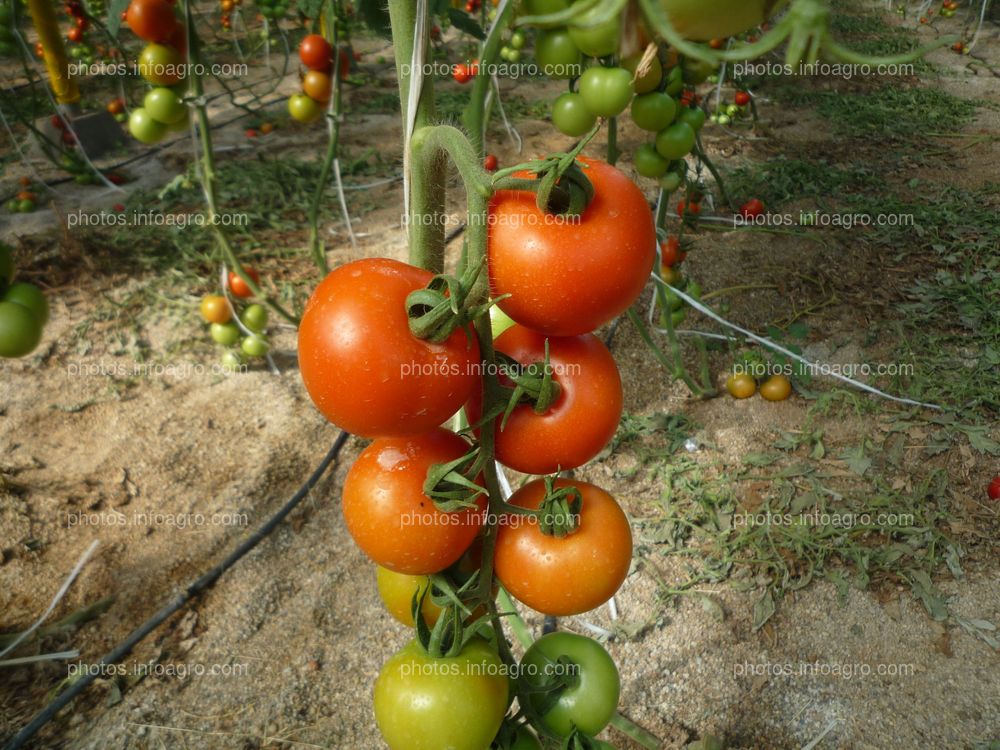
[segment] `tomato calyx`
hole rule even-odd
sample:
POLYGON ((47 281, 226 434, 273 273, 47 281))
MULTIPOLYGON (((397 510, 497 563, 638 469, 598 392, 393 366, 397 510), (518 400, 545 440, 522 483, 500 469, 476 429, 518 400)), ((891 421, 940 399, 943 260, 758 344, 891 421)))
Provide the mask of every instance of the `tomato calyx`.
POLYGON ((435 658, 454 657, 461 653, 465 646, 479 634, 479 625, 483 622, 482 618, 469 624, 465 622, 471 611, 465 602, 478 587, 478 571, 456 589, 446 576, 438 575, 431 576, 431 585, 415 593, 412 602, 412 613, 416 628, 416 639, 421 648, 430 656, 435 658), (433 588, 435 595, 435 604, 440 602, 441 612, 432 628, 428 625, 423 608, 424 601, 433 588))
POLYGON ((576 158, 597 132, 600 126, 596 124, 571 151, 564 154, 556 154, 541 160, 536 160, 496 172, 492 184, 493 190, 514 190, 535 192, 536 204, 539 210, 552 215, 581 216, 595 196, 595 190, 584 169, 576 158), (518 172, 533 172, 533 177, 513 176, 518 172))
POLYGON ((546 490, 545 496, 538 508, 538 523, 539 531, 548 536, 564 537, 572 533, 578 528, 580 515, 582 507, 582 494, 579 489, 573 486, 566 486, 555 489, 553 477, 548 476, 544 478, 546 490))
POLYGON ((476 507, 476 498, 485 493, 485 489, 475 482, 474 478, 479 476, 485 462, 484 456, 478 448, 451 462, 435 464, 429 468, 423 487, 424 494, 432 499, 437 509, 443 512, 453 512, 476 507))
POLYGON ((573 729, 575 730, 568 736, 564 740, 560 750, 601 750, 603 745, 593 738, 581 732, 577 729, 573 729))
POLYGON ((468 336, 472 336, 467 327, 470 322, 487 310, 491 303, 484 305, 469 305, 470 293, 483 268, 481 263, 479 266, 470 266, 460 279, 452 275, 442 274, 434 276, 425 288, 413 291, 407 296, 406 304, 410 330, 416 337, 434 343, 444 343, 457 328, 464 328, 468 336))
POLYGON ((519 403, 531 404, 535 412, 540 415, 546 413, 552 404, 556 402, 561 394, 561 387, 553 378, 553 370, 549 357, 549 340, 545 339, 545 354, 542 362, 523 365, 502 352, 495 353, 504 375, 514 384, 513 388, 508 388, 509 395, 500 428, 504 429, 511 414, 519 403))

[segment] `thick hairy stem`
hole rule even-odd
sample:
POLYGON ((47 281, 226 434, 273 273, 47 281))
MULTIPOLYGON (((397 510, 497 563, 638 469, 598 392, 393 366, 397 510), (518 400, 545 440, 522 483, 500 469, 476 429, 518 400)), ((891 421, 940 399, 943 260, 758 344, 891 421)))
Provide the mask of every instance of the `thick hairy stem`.
MULTIPOLYGON (((436 273, 442 272, 445 246, 444 210, 446 189, 445 178, 446 162, 442 157, 421 165, 420 172, 413 166, 409 181, 409 213, 405 218, 407 223, 411 263, 436 273)), ((434 120, 433 93, 433 79, 412 68, 414 44, 427 45, 427 39, 414 40, 417 18, 417 2, 413 0, 389 0, 389 9, 404 131, 406 134, 410 123, 409 100, 411 78, 415 75, 422 78, 422 87, 414 115, 414 133, 418 129, 432 124, 434 120)))

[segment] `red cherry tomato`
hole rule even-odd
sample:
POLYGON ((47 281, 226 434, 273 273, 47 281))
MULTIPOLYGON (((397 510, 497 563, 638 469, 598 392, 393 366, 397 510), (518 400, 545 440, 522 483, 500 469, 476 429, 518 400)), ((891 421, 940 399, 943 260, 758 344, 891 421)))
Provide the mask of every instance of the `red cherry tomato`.
POLYGON ((739 213, 742 218, 754 218, 761 215, 765 209, 763 202, 755 198, 748 201, 740 207, 739 213))
POLYGON ((484 160, 484 169, 491 172, 495 171, 498 167, 498 158, 492 154, 488 154, 484 160))
POLYGON ((473 76, 469 64, 456 64, 452 70, 452 76, 455 81, 461 84, 469 83, 473 76))
POLYGON ((993 500, 1000 500, 1000 474, 999 476, 994 477, 990 483, 987 490, 988 496, 993 500))
POLYGON ((745 91, 737 91, 734 96, 734 103, 739 106, 745 106, 749 104, 751 100, 750 94, 745 91))
POLYGON ((682 218, 686 216, 692 217, 699 215, 701 211, 700 204, 693 201, 689 203, 681 199, 677 206, 677 215, 682 218))
POLYGON ((671 267, 682 264, 688 254, 680 251, 680 240, 676 237, 670 237, 660 245, 661 255, 661 264, 666 267, 671 267))
POLYGON ((332 65, 332 50, 330 45, 324 37, 318 34, 310 34, 304 38, 300 44, 299 50, 300 60, 307 68, 324 72, 328 71, 332 65))
MULTIPOLYGON (((241 298, 248 298, 253 296, 253 292, 247 283, 238 275, 234 271, 230 271, 228 277, 228 282, 229 288, 232 294, 241 298)), ((243 270, 255 283, 259 284, 260 280, 259 275, 255 269, 244 266, 243 270)))
POLYGON ((132 0, 127 8, 125 19, 130 29, 139 37, 149 42, 162 43, 168 41, 176 31, 179 25, 174 14, 173 6, 165 0, 132 0))

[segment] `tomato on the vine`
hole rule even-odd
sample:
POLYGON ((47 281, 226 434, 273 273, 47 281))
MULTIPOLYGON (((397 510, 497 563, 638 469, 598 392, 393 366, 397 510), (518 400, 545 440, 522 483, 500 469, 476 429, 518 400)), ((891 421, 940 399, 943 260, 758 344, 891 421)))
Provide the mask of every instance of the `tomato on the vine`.
MULTIPOLYGON (((662 79, 663 69, 658 57, 654 56, 650 61, 648 70, 642 75, 637 77, 633 83, 636 94, 645 94, 656 90, 662 79)), ((626 69, 635 77, 640 62, 643 56, 641 52, 625 58, 621 63, 622 67, 626 69)))
POLYGON ((631 117, 637 126, 647 131, 658 132, 668 127, 674 120, 677 113, 677 106, 675 100, 668 95, 658 92, 653 92, 637 96, 633 101, 631 108, 631 117))
POLYGON ((330 76, 326 73, 315 70, 309 70, 303 78, 302 83, 303 91, 311 98, 320 103, 328 102, 332 94, 332 82, 330 76))
POLYGON ((156 43, 149 43, 140 54, 137 66, 138 72, 148 82, 157 86, 172 86, 180 81, 184 75, 183 59, 180 51, 174 47, 156 43))
POLYGON ((223 324, 231 321, 231 314, 229 306, 224 297, 220 295, 207 295, 201 300, 200 307, 200 312, 205 321, 212 323, 223 324))
POLYGON ((390 259, 370 258, 352 262, 331 272, 315 290, 303 314, 298 334, 300 374, 316 406, 328 419, 349 432, 367 437, 415 434, 432 429, 451 417, 469 398, 480 383, 478 342, 470 332, 459 328, 441 345, 416 338, 410 331, 406 307, 406 296, 430 283, 431 272, 390 259))
POLYGON ((705 111, 699 107, 682 106, 679 109, 676 117, 677 121, 685 123, 696 132, 702 128, 706 119, 705 111))
MULTIPOLYGON (((242 298, 248 298, 253 296, 253 291, 244 279, 234 271, 230 271, 228 275, 228 287, 233 295, 242 298)), ((244 273, 252 279, 258 286, 260 282, 260 277, 257 271, 251 267, 243 266, 244 273)))
POLYGON ((469 444, 457 435, 441 427, 414 437, 377 439, 364 450, 348 472, 343 489, 343 512, 348 531, 365 554, 376 563, 395 572, 413 575, 424 575, 441 571, 459 559, 473 541, 484 521, 485 500, 481 495, 475 507, 449 512, 440 511, 424 492, 424 483, 431 466, 460 458, 470 450, 469 444))
POLYGON ((698 216, 701 212, 700 202, 680 200, 677 205, 677 215, 680 217, 693 217, 698 216))
POLYGON ((622 113, 628 106, 634 94, 631 75, 627 69, 617 67, 609 68, 596 65, 583 72, 578 83, 579 92, 588 110, 595 115, 602 117, 614 117, 622 113))
POLYGON ((687 39, 698 41, 708 41, 738 35, 763 23, 768 17, 785 3, 772 0, 656 0, 667 15, 675 30, 687 39))
POLYGON ((145 144, 152 144, 160 141, 166 133, 165 125, 152 117, 144 108, 136 108, 130 113, 128 123, 129 132, 138 141, 145 144))
POLYGON ((554 632, 541 637, 529 647, 521 661, 519 671, 520 678, 532 692, 529 699, 536 711, 542 712, 541 721, 548 730, 561 737, 569 736, 575 728, 588 735, 596 735, 607 725, 615 713, 620 695, 620 676, 612 658, 598 642, 588 637, 566 632, 554 632), (554 679, 564 676, 566 684, 556 689, 557 700, 552 705, 550 693, 536 691, 554 679))
POLYGON ((660 178, 666 174, 670 166, 670 161, 659 154, 653 145, 649 144, 641 144, 633 155, 633 165, 638 173, 642 176, 650 178, 660 178))
POLYGON ((558 79, 569 79, 579 76, 582 70, 582 59, 581 52, 565 29, 539 31, 535 45, 535 55, 537 64, 543 74, 548 77, 558 79))
POLYGON ((302 93, 290 96, 288 100, 288 110, 291 117, 299 122, 306 123, 310 123, 315 121, 321 117, 323 111, 318 102, 306 94, 302 93))
POLYGON ((391 750, 429 750, 433 748, 447 748, 451 750, 483 750, 488 747, 498 731, 507 710, 509 693, 508 670, 492 646, 475 637, 454 657, 431 657, 414 639, 385 663, 376 681, 374 691, 374 711, 379 730, 391 750))
POLYGON ((452 70, 452 76, 455 81, 461 84, 468 83, 475 75, 470 64, 462 63, 454 66, 452 70))
MULTIPOLYGON (((377 564, 376 569, 376 577, 378 592, 389 614, 400 623, 408 627, 415 627, 411 604, 415 595, 420 596, 430 586, 430 578, 425 575, 412 575, 395 572, 377 564)), ((432 627, 440 615, 442 609, 432 602, 429 592, 423 599, 421 611, 428 625, 432 627)))
MULTIPOLYGON (((574 487, 583 496, 578 528, 563 537, 544 535, 538 524, 519 516, 510 516, 501 521, 496 543, 495 568, 498 579, 515 598, 537 611, 554 616, 566 616, 589 611, 606 602, 618 589, 627 575, 632 555, 632 536, 628 520, 615 499, 599 487, 585 482, 561 479, 554 481, 555 488, 574 487)), ((513 505, 535 510, 539 508, 546 494, 545 482, 539 479, 529 483, 513 494, 509 501, 513 505)))
POLYGON ((597 58, 608 56, 616 52, 619 44, 620 24, 620 19, 616 17, 595 26, 593 22, 602 12, 602 5, 598 2, 592 9, 580 15, 568 29, 571 38, 579 50, 589 56, 597 58))
POLYGON ((679 265, 685 260, 687 253, 681 251, 680 241, 676 236, 672 236, 660 244, 661 264, 666 267, 673 267, 679 265))
POLYGON ((751 102, 751 97, 749 93, 741 90, 742 91, 737 91, 734 95, 734 103, 738 106, 742 107, 747 105, 751 102))
MULTIPOLYGON (((495 340, 495 349, 523 365, 543 362, 547 340, 553 380, 559 387, 559 395, 544 413, 538 414, 532 404, 520 404, 513 409, 502 429, 499 420, 496 427, 496 459, 509 467, 524 474, 544 475, 581 466, 596 456, 613 437, 621 417, 623 402, 621 379, 613 357, 601 341, 592 334, 568 337, 548 337, 523 326, 514 325, 495 340)), ((481 414, 481 398, 477 392, 469 405, 470 421, 477 422, 481 414)))
POLYGON ((671 160, 681 159, 691 151, 695 144, 695 132, 685 121, 678 121, 660 131, 657 135, 655 143, 657 151, 665 158, 671 160))
POLYGON ((542 214, 536 204, 536 195, 529 191, 498 191, 491 200, 488 257, 492 296, 512 295, 498 302, 502 310, 520 324, 549 335, 576 335, 594 330, 626 310, 642 292, 654 262, 656 240, 652 212, 641 190, 619 170, 599 160, 578 159, 594 189, 594 197, 579 219, 542 214))
POLYGON ((560 95, 553 104, 552 111, 552 118, 554 126, 563 134, 573 137, 578 137, 588 132, 596 123, 596 115, 589 110, 581 95, 577 93, 566 92, 560 95))
POLYGON ((485 157, 483 166, 485 170, 491 172, 496 171, 499 165, 498 159, 494 154, 489 154, 485 157))
POLYGON ((132 0, 127 7, 125 20, 131 30, 143 40, 160 43, 168 41, 178 25, 174 12, 173 6, 166 0, 132 0))
POLYGON ((308 34, 301 42, 299 48, 299 54, 302 64, 311 70, 326 72, 332 67, 332 49, 328 41, 321 34, 308 34))

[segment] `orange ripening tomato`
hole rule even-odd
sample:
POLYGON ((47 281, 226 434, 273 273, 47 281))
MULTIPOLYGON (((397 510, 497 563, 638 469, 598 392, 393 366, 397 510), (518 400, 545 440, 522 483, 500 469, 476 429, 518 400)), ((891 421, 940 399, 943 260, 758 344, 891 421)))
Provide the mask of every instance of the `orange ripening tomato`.
MULTIPOLYGON (((495 572, 501 583, 519 601, 541 613, 556 616, 566 616, 583 613, 602 605, 615 594, 627 575, 632 555, 632 536, 627 517, 613 497, 597 486, 584 482, 560 479, 553 482, 556 488, 572 486, 582 493, 579 527, 564 537, 544 535, 535 521, 524 516, 511 516, 501 520, 495 550, 495 572)), ((544 480, 538 479, 527 484, 512 495, 509 502, 520 507, 538 509, 546 493, 544 480)))
MULTIPOLYGON (((228 283, 229 289, 233 295, 242 298, 248 298, 253 296, 253 291, 247 283, 234 271, 230 271, 228 275, 228 283)), ((252 268, 244 266, 243 270, 253 281, 259 285, 260 279, 258 272, 252 268)))
POLYGON ((304 92, 310 97, 318 102, 324 103, 329 101, 332 91, 332 82, 330 76, 325 73, 313 70, 309 70, 305 75, 302 82, 304 92))
POLYGON ((579 219, 545 214, 536 207, 536 194, 529 191, 498 191, 491 200, 488 257, 492 296, 511 295, 499 303, 499 307, 516 322, 548 335, 568 336, 591 332, 626 310, 639 296, 650 275, 655 257, 656 240, 652 212, 641 190, 622 172, 600 160, 578 159, 594 188, 595 196, 579 219))
MULTIPOLYGON (((521 473, 540 475, 579 467, 596 456, 613 437, 622 414, 623 396, 621 379, 613 357, 601 341, 591 333, 578 336, 549 338, 549 359, 560 394, 544 413, 538 414, 530 403, 515 406, 502 430, 497 421, 495 442, 497 460, 521 473)), ((515 324, 496 339, 495 348, 524 365, 544 362, 546 336, 515 324)), ((470 422, 476 423, 481 415, 481 394, 473 395, 468 408, 470 422)))
POLYGON ((211 323, 224 324, 230 321, 231 315, 229 306, 225 298, 220 295, 207 295, 201 299, 200 308, 200 313, 205 321, 211 323))
POLYGON ((298 333, 299 366, 304 383, 317 408, 332 422, 348 432, 367 437, 384 437, 417 434, 432 429, 451 417, 480 386, 480 354, 477 340, 472 333, 458 328, 444 343, 436 344, 419 339, 411 333, 405 305, 409 293, 427 286, 433 275, 429 272, 394 260, 369 258, 347 264, 331 272, 313 293, 303 314, 298 333))
POLYGON ((365 554, 376 563, 396 573, 423 575, 439 572, 458 560, 472 543, 483 524, 486 501, 481 495, 477 507, 446 513, 439 510, 422 489, 431 465, 452 461, 467 453, 472 446, 455 434, 440 427, 418 436, 376 440, 364 450, 350 469, 344 483, 342 504, 346 525, 351 536, 365 554))

